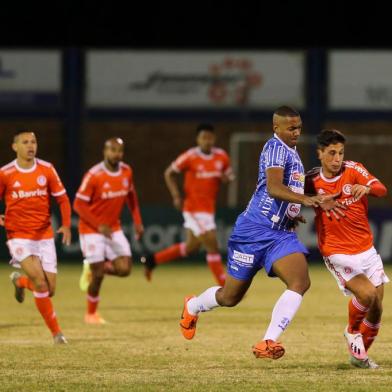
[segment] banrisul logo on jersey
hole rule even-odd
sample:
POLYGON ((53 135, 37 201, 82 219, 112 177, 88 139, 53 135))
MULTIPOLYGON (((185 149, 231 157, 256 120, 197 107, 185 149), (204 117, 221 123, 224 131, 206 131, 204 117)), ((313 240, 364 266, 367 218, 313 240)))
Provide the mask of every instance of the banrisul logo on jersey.
POLYGON ((42 189, 37 189, 33 191, 25 191, 21 190, 17 191, 12 191, 12 193, 11 195, 13 199, 18 199, 36 197, 47 196, 47 191, 46 189, 40 190, 42 189))

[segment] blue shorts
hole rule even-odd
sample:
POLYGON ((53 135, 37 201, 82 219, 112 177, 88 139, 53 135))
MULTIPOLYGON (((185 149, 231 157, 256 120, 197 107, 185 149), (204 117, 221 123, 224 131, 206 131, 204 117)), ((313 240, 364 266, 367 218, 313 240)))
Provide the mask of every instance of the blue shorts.
POLYGON ((250 280, 258 271, 264 267, 269 276, 275 276, 272 270, 272 266, 274 262, 290 254, 297 253, 309 254, 308 250, 299 240, 295 232, 290 232, 268 228, 268 227, 258 224, 240 215, 237 220, 228 242, 228 252, 227 273, 236 279, 243 280, 250 280))

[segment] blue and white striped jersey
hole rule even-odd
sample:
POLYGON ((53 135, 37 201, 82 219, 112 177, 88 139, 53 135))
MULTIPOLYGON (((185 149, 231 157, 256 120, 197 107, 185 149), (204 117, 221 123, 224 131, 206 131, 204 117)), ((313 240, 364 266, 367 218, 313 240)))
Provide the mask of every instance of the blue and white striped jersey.
POLYGON ((273 138, 269 139, 265 144, 260 156, 259 165, 259 174, 256 189, 246 209, 242 214, 246 218, 256 223, 275 229, 289 231, 292 229, 292 219, 300 213, 301 205, 284 201, 270 197, 267 191, 267 181, 266 171, 268 168, 279 167, 284 169, 284 173, 283 184, 287 186, 294 192, 303 194, 305 178, 303 165, 299 156, 295 148, 290 148, 275 134, 273 138))

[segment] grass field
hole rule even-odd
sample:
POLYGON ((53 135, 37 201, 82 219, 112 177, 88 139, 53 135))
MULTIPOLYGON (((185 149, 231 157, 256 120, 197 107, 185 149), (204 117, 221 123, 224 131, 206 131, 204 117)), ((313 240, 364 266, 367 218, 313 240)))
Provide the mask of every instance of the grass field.
MULTIPOLYGON (((0 268, 1 293, 0 300, 0 391, 289 391, 392 391, 392 300, 390 286, 386 288, 383 328, 370 354, 383 368, 376 370, 364 370, 350 367, 342 333, 346 320, 346 299, 338 291, 333 279, 325 269, 317 266, 311 268, 312 287, 295 319, 282 337, 287 354, 278 361, 256 360, 250 350, 251 346, 260 339, 267 326, 273 304, 283 290, 283 286, 278 280, 266 278, 262 273, 258 275, 243 302, 235 308, 217 310, 201 315, 196 336, 193 341, 185 341, 180 334, 178 325, 184 295, 200 292, 214 284, 205 265, 167 265, 157 270, 151 284, 144 280, 141 268, 135 268, 131 277, 123 279, 108 277, 104 283, 100 308, 102 315, 111 323, 103 326, 87 326, 82 323, 85 304, 84 296, 78 289, 79 266, 61 266, 55 303, 57 313, 64 332, 69 340, 68 346, 54 346, 49 333, 35 308, 31 294, 27 293, 25 304, 19 304, 14 300, 12 287, 8 279, 11 269, 6 266, 0 268)), ((388 268, 387 273, 392 276, 392 269, 388 268)))

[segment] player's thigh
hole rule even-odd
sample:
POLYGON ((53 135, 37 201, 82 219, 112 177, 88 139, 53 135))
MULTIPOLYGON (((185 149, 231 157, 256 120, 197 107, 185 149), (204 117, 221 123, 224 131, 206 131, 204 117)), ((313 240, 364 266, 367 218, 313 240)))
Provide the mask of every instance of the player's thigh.
POLYGON ((20 262, 21 267, 22 269, 31 280, 35 283, 41 283, 46 282, 46 279, 44 271, 42 267, 41 261, 39 257, 34 255, 31 255, 26 258, 20 262))
POLYGON ((358 274, 346 282, 345 287, 359 299, 363 299, 366 301, 373 301, 377 294, 377 290, 365 274, 358 274))
POLYGON ((233 306, 237 304, 243 297, 247 291, 252 282, 252 278, 244 280, 237 279, 229 275, 227 275, 224 285, 222 289, 218 291, 216 296, 218 304, 225 306, 233 306))
POLYGON ((218 252, 219 249, 216 230, 210 230, 200 236, 200 240, 207 252, 218 252))
POLYGON ((279 277, 287 286, 291 290, 298 291, 302 294, 308 289, 310 285, 310 281, 307 261, 303 253, 292 253, 281 258, 275 261, 272 266, 272 269, 275 275, 279 277))
POLYGON ((185 231, 186 231, 185 243, 187 255, 188 254, 195 252, 200 248, 201 244, 201 242, 199 236, 196 236, 192 230, 187 228, 185 231))
POLYGON ((104 276, 104 261, 100 262, 90 263, 90 268, 92 276, 92 279, 102 279, 104 276))

